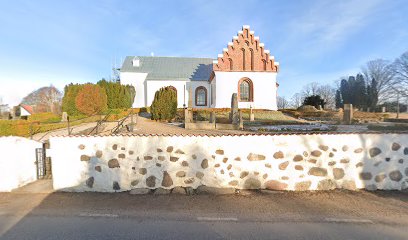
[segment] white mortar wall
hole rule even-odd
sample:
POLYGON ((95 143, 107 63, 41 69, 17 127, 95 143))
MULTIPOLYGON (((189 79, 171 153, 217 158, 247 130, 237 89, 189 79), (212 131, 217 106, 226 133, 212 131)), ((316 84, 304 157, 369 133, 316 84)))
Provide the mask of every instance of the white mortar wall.
POLYGON ((233 93, 238 93, 238 83, 240 79, 248 77, 253 82, 254 102, 249 103, 245 102, 239 102, 238 104, 239 108, 248 108, 251 106, 256 109, 262 109, 277 110, 276 87, 276 79, 277 73, 269 72, 223 72, 215 71, 215 77, 217 86, 216 93, 216 108, 231 108, 231 98, 233 93))
POLYGON ((75 191, 100 191, 105 192, 124 191, 136 188, 171 188, 179 186, 196 188, 201 185, 206 185, 211 187, 260 188, 287 190, 324 190, 336 188, 356 189, 360 188, 375 189, 399 190, 408 188, 408 134, 343 134, 333 135, 321 134, 319 135, 269 135, 247 136, 128 136, 90 137, 51 137, 50 140, 54 188, 58 190, 75 191))
POLYGON ((2 155, 0 159, 0 192, 7 192, 27 184, 36 180, 37 177, 36 172, 36 167, 35 160, 36 162, 35 148, 42 148, 42 143, 20 137, 0 137, 0 151, 2 155))

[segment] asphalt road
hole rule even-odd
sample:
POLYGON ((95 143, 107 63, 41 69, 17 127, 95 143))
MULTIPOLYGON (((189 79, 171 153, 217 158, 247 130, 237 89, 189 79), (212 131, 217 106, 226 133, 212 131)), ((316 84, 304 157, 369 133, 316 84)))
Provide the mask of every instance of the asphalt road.
POLYGON ((126 193, 109 194, 93 193, 50 193, 46 194, 20 193, 0 193, 0 239, 204 239, 408 239, 408 194, 399 192, 364 192, 332 191, 330 192, 308 192, 304 193, 280 192, 271 194, 257 193, 242 195, 225 195, 221 196, 205 195, 188 196, 178 195, 149 195, 137 196, 126 193))

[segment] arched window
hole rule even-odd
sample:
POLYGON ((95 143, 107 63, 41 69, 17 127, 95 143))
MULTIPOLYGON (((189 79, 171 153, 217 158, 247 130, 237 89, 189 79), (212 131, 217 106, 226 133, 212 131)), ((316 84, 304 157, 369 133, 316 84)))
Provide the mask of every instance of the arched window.
POLYGON ((239 81, 238 88, 239 101, 244 102, 253 102, 253 85, 252 81, 248 78, 244 78, 239 81))
POLYGON ((262 60, 263 62, 263 70, 266 71, 267 65, 266 60, 262 60))
POLYGON ((230 58, 229 57, 230 70, 233 70, 233 60, 230 58))
POLYGON ((195 100, 196 106, 206 106, 207 104, 207 89, 205 87, 201 86, 199 87, 197 87, 195 91, 195 100))

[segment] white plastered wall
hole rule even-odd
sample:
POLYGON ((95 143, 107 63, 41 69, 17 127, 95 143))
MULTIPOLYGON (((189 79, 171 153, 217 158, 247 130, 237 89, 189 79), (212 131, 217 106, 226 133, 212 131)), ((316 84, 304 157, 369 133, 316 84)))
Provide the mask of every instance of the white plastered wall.
POLYGON ((35 148, 42 148, 42 143, 20 137, 0 137, 0 151, 2 155, 0 158, 0 192, 7 192, 17 188, 25 185, 36 180, 37 178, 36 159, 35 148))
POLYGON ((146 99, 146 81, 147 73, 124 72, 123 72, 120 73, 121 84, 126 85, 131 85, 135 88, 136 92, 136 94, 134 102, 132 107, 137 108, 145 107, 147 106, 146 99))
POLYGON ((216 101, 215 108, 231 108, 231 98, 233 93, 238 93, 238 82, 243 78, 248 78, 252 81, 253 85, 253 94, 254 92, 253 102, 239 102, 238 105, 239 108, 247 108, 262 109, 277 110, 276 93, 277 93, 276 82, 277 73, 269 72, 224 72, 216 71, 215 75, 216 87, 216 101))

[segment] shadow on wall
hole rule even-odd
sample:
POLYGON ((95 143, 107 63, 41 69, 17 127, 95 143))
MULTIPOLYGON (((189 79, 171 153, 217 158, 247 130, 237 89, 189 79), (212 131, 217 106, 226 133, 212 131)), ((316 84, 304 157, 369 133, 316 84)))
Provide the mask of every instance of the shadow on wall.
POLYGON ((208 79, 212 72, 212 64, 199 64, 192 74, 190 78, 190 80, 194 81, 195 80, 208 80, 208 79))

